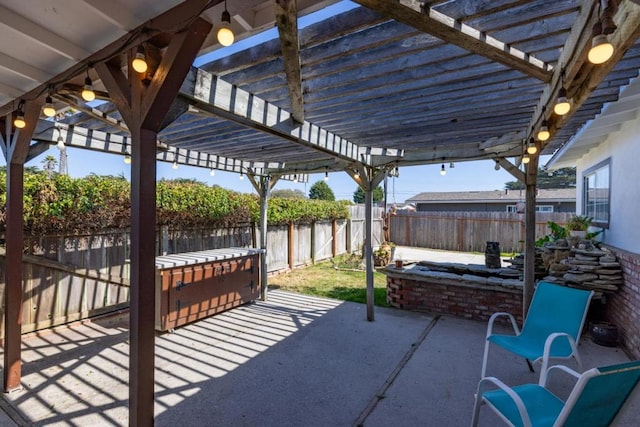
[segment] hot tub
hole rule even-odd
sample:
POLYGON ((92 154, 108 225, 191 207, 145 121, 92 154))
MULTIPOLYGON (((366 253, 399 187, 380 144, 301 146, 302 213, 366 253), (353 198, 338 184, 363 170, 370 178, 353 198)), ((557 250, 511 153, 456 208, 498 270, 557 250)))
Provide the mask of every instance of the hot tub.
POLYGON ((250 302, 258 298, 260 291, 260 260, 263 250, 246 248, 225 248, 205 251, 175 254, 156 257, 156 305, 155 328, 160 331, 166 331, 250 302))

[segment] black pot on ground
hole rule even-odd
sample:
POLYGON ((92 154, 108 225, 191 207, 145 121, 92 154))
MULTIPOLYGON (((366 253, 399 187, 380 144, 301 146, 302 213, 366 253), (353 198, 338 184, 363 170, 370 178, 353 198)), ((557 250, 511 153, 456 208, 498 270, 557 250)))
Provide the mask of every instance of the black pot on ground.
POLYGON ((617 346, 619 338, 619 332, 617 326, 613 324, 606 322, 595 322, 590 325, 590 334, 592 339, 595 343, 600 345, 609 347, 613 347, 617 346))

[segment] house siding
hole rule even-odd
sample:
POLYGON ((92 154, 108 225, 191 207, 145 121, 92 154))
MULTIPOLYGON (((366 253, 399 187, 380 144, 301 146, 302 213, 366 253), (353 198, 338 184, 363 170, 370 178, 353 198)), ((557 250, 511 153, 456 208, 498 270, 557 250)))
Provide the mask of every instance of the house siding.
MULTIPOLYGON (((518 201, 507 201, 509 202, 491 203, 484 202, 482 203, 439 203, 417 202, 416 207, 417 211, 424 212, 506 212, 507 206, 516 204, 518 201)), ((554 205, 554 212, 576 212, 576 206, 575 202, 552 202, 538 201, 537 205, 554 205)))
POLYGON ((591 150, 577 162, 577 179, 576 208, 578 212, 582 213, 583 193, 583 177, 584 171, 605 160, 610 158, 610 210, 609 225, 602 235, 603 242, 636 254, 640 254, 640 220, 638 216, 640 209, 640 186, 636 183, 640 182, 640 168, 636 165, 640 157, 640 144, 637 139, 640 134, 640 118, 622 124, 621 131, 609 134, 607 140, 591 150))
POLYGON ((583 172, 607 159, 610 161, 610 211, 608 228, 601 235, 602 242, 616 254, 623 270, 623 284, 617 292, 608 297, 605 309, 605 319, 617 325, 620 331, 622 348, 633 358, 640 359, 640 220, 638 214, 640 210, 640 188, 637 184, 640 180, 640 170, 637 166, 637 160, 640 156, 640 145, 637 140, 640 133, 640 118, 624 123, 619 132, 610 133, 606 140, 598 146, 593 148, 577 162, 577 210, 582 213, 583 193, 583 172))

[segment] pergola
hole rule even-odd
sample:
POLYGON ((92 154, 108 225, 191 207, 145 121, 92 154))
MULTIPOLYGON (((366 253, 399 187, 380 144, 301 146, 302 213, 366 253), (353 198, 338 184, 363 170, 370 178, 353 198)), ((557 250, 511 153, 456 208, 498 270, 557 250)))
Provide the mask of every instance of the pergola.
POLYGON ((155 252, 155 161, 162 160, 243 173, 249 176, 262 199, 261 246, 266 247, 266 209, 270 190, 279 179, 298 174, 346 171, 366 192, 367 218, 365 254, 367 265, 367 319, 373 320, 373 267, 371 240, 372 189, 402 166, 493 159, 526 185, 525 308, 533 295, 534 263, 535 188, 539 153, 551 154, 565 144, 636 76, 640 67, 640 6, 629 0, 446 1, 384 0, 357 0, 357 6, 341 13, 318 15, 313 23, 299 30, 297 19, 337 2, 238 0, 225 5, 221 0, 133 0, 126 2, 87 0, 70 3, 52 0, 34 7, 30 2, 0 1, 0 21, 3 33, 0 47, 0 143, 7 161, 4 390, 19 388, 21 375, 20 338, 22 287, 23 209, 22 204, 24 163, 62 137, 66 145, 127 155, 132 157, 130 424, 153 425, 155 252), (226 6, 237 41, 276 25, 275 38, 195 67, 194 58, 220 48, 214 35, 226 6), (586 60, 594 33, 603 32, 614 49, 612 58, 597 66, 586 60), (70 106, 79 113, 54 123, 43 119, 41 110, 49 95, 58 109, 70 106), (79 96, 87 76, 104 104, 92 107, 79 96), (139 46, 143 46, 150 69, 140 75, 129 66, 139 46), (571 101, 571 112, 562 116, 552 112, 559 94, 571 101), (536 136, 542 127, 548 127, 552 137, 543 141, 536 136), (23 112, 26 126, 18 130, 12 121, 23 112), (526 155, 527 144, 537 147, 535 155, 526 155))

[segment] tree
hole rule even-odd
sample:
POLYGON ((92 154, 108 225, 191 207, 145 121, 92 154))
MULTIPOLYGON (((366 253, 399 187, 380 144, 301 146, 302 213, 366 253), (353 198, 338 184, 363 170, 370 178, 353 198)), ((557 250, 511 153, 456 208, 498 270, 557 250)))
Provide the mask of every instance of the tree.
POLYGON ((57 164, 57 161, 54 156, 50 155, 48 155, 42 160, 43 168, 43 169, 49 178, 51 178, 55 172, 55 168, 57 164))
MULTIPOLYGON (((356 203, 365 203, 365 192, 359 185, 353 195, 353 201, 356 203)), ((373 191, 373 202, 376 203, 382 201, 384 198, 384 192, 382 187, 378 185, 373 191)))
MULTIPOLYGON (((563 168, 552 171, 547 171, 541 168, 538 169, 537 187, 542 189, 563 188, 574 188, 576 185, 576 167, 570 167, 568 168, 563 168)), ((525 185, 518 181, 510 181, 505 184, 505 189, 514 190, 524 189, 525 185)))
POLYGON ((289 189, 280 189, 278 190, 273 190, 271 193, 271 197, 286 198, 291 198, 302 199, 306 198, 304 193, 300 190, 296 189, 295 190, 289 189))
POLYGON ((312 199, 324 200, 331 201, 335 201, 335 196, 332 190, 329 186, 324 180, 320 180, 313 184, 310 189, 309 194, 309 198, 312 199))

